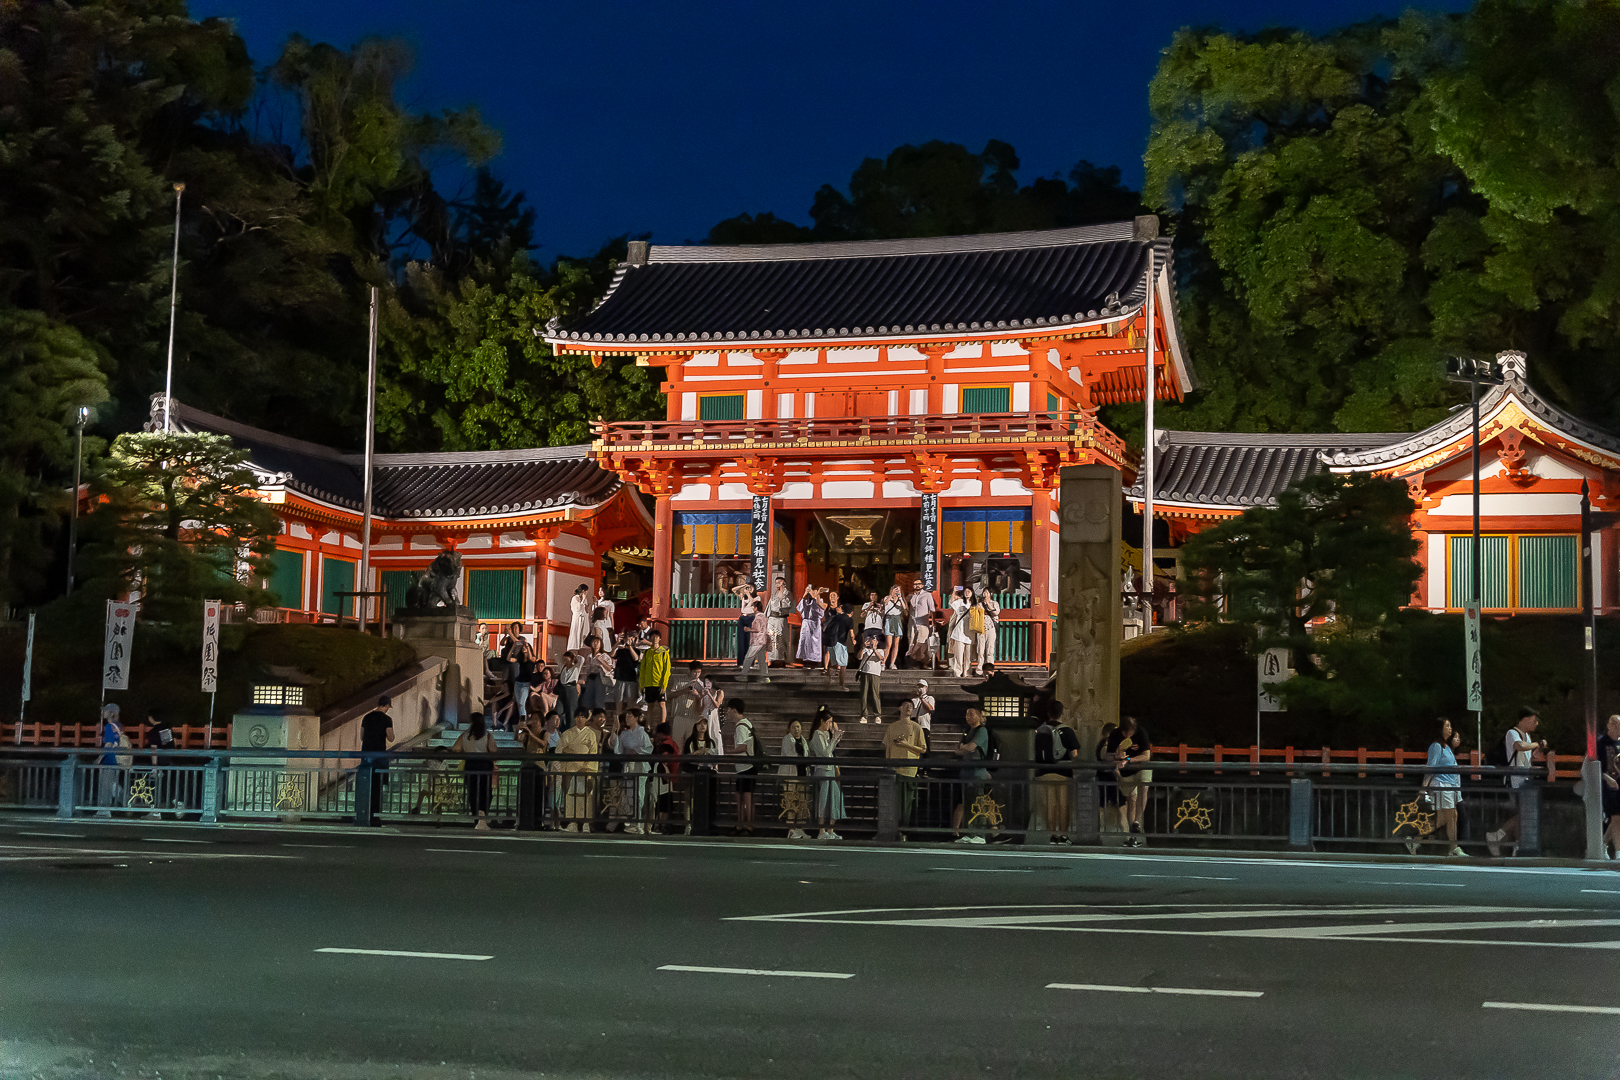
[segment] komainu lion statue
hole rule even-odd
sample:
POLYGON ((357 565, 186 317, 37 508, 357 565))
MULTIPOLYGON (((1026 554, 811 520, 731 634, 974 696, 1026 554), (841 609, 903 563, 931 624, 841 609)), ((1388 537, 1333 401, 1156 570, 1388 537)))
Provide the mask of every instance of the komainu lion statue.
POLYGON ((405 608, 415 610, 442 608, 454 609, 457 605, 456 593, 461 578, 462 564, 459 554, 453 551, 447 551, 439 554, 405 594, 405 608))

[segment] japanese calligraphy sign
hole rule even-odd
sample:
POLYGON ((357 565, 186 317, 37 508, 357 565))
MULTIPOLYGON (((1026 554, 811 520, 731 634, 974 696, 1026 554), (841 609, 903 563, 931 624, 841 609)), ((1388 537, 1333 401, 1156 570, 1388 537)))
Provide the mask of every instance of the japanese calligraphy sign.
POLYGON ((926 493, 921 496, 921 569, 923 590, 931 593, 937 589, 938 543, 939 511, 937 494, 926 493))
POLYGON ((1288 668, 1289 652, 1288 648, 1271 648, 1260 654, 1258 661, 1258 711, 1263 712, 1286 712, 1286 706, 1270 693, 1270 686, 1285 681, 1294 673, 1288 668))
POLYGON ((103 666, 102 689, 128 690, 133 635, 139 604, 125 602, 109 601, 107 607, 103 666))
POLYGON ((1465 685, 1468 710, 1477 712, 1483 710, 1482 670, 1480 652, 1480 608, 1476 602, 1464 605, 1465 653, 1465 685))
POLYGON ((36 613, 30 612, 28 620, 21 699, 24 704, 31 700, 31 675, 34 647, 36 613))
POLYGON ((771 509, 769 496, 753 496, 752 501, 751 526, 751 579, 754 589, 761 593, 768 593, 768 582, 770 554, 769 549, 771 522, 771 509))
POLYGON ((201 690, 206 693, 214 693, 217 689, 217 675, 218 669, 221 601, 206 599, 203 603, 203 622, 201 668, 201 690))

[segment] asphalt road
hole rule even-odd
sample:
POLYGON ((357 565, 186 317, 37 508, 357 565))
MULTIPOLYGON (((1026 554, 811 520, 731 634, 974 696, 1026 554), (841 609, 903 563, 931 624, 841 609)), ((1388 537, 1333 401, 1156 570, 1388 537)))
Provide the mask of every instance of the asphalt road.
POLYGON ((423 832, 33 822, 0 823, 0 1077, 335 1080, 548 1077, 1555 1077, 1620 1077, 1620 873, 1605 870, 1144 853, 861 846, 423 832))

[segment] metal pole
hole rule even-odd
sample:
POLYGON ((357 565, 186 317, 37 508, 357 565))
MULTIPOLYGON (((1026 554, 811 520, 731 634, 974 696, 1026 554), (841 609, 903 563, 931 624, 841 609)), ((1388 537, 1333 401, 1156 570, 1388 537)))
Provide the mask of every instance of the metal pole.
POLYGON ((1145 308, 1146 322, 1145 411, 1145 440, 1143 470, 1143 591, 1146 599, 1143 616, 1143 634, 1151 634, 1153 627, 1153 604, 1154 582, 1153 551, 1155 439, 1155 323, 1154 301, 1156 253, 1150 243, 1148 255, 1147 292, 1145 308))
MULTIPOLYGON (((370 580, 370 555, 373 502, 373 468, 378 335, 379 325, 379 289, 374 285, 370 290, 370 313, 368 343, 368 367, 365 414, 363 512, 361 546, 360 585, 356 592, 373 592, 370 580)), ((366 605, 371 598, 357 596, 355 600, 357 621, 362 632, 366 631, 368 611, 366 605)))
POLYGON ((175 222, 171 282, 171 304, 167 354, 164 406, 164 431, 173 431, 172 418, 172 386, 175 328, 177 303, 178 259, 181 223, 181 206, 185 183, 176 181, 174 188, 176 195, 175 222))
MULTIPOLYGON (((1470 378, 1472 421, 1472 546, 1471 572, 1472 600, 1477 609, 1482 606, 1482 577, 1480 523, 1480 436, 1479 381, 1477 377, 1477 367, 1469 369, 1476 377, 1470 378)), ((1482 708, 1476 712, 1476 745, 1483 756, 1482 708)))
POLYGON ((80 487, 82 482, 82 453, 83 431, 88 419, 89 407, 79 407, 77 418, 75 479, 70 519, 69 547, 67 555, 67 571, 66 594, 70 596, 74 585, 74 566, 76 550, 76 538, 80 487))
POLYGON ((1596 759, 1599 706, 1596 637, 1596 618, 1597 602, 1592 533, 1592 516, 1588 482, 1583 479, 1581 491, 1581 522, 1583 605, 1586 622, 1584 643, 1588 661, 1586 704, 1586 758, 1596 759))

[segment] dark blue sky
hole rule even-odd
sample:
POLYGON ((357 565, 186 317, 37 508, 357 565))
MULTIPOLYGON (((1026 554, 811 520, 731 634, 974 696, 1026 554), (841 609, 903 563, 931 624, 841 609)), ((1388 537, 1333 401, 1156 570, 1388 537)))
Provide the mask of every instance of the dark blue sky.
MULTIPOLYGON (((474 104, 505 135, 505 152, 493 167, 511 186, 525 190, 537 210, 540 257, 588 253, 614 234, 650 231, 658 242, 700 240, 714 222, 744 211, 768 211, 806 224, 813 192, 823 181, 843 185, 859 162, 907 142, 945 139, 979 150, 989 137, 1009 141, 1020 153, 1020 181, 1067 169, 1080 158, 1120 166, 1127 183, 1138 186, 1148 121, 1146 91, 1160 51, 1182 25, 1216 25, 1237 30, 1289 24, 1319 30, 1401 10, 1400 3, 1375 0, 1157 0, 1143 4, 934 0, 928 3, 828 0, 808 4, 496 0, 192 0, 192 15, 231 17, 259 63, 270 62, 291 32, 346 47, 371 34, 402 37, 414 46, 419 63, 403 94, 415 106, 433 109, 474 104)), ((1424 7, 1462 10, 1463 0, 1433 0, 1424 7)))

